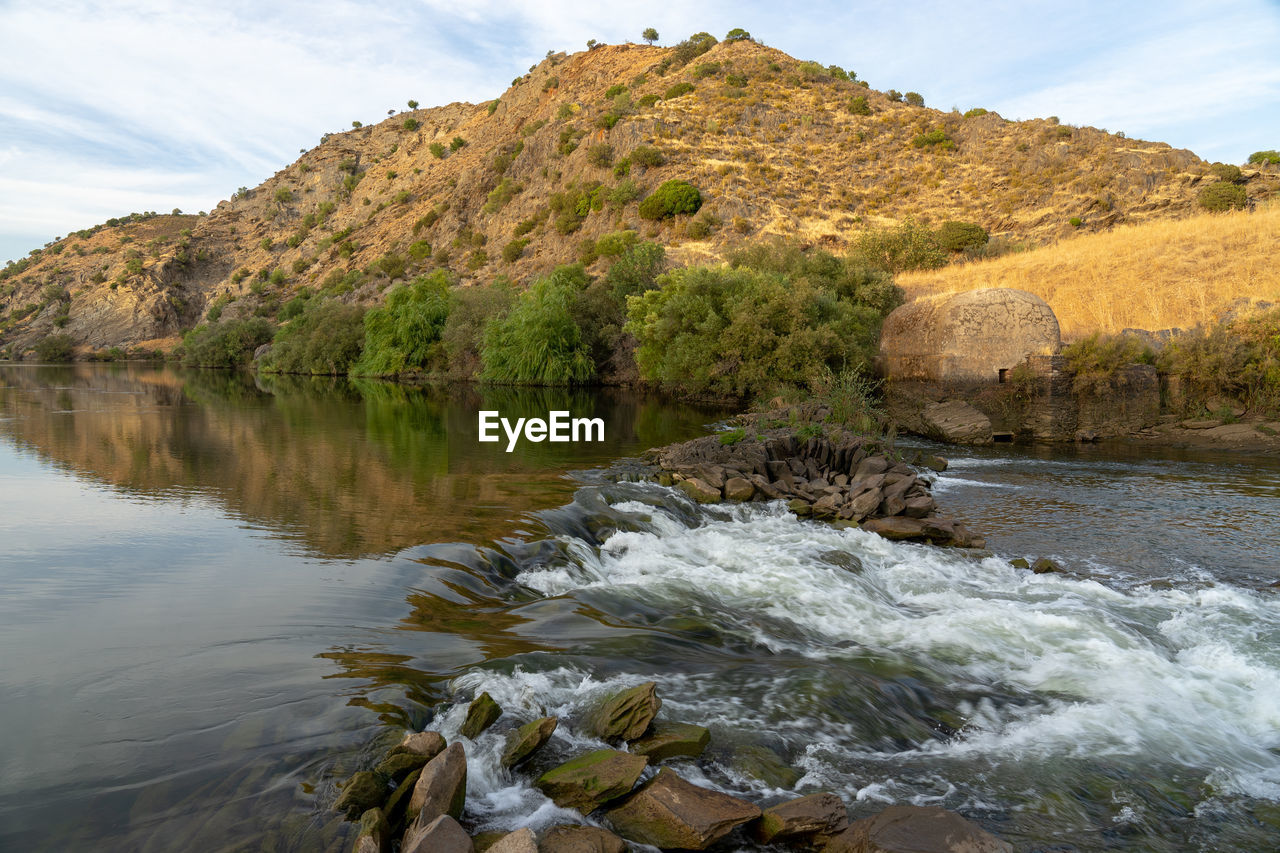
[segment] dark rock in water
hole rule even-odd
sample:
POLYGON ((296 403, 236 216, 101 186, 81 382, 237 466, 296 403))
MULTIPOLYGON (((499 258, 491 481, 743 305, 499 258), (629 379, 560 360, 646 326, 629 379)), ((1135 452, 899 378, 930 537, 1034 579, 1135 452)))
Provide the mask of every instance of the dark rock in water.
POLYGON ((891 540, 921 541, 935 544, 959 547, 978 548, 984 547, 985 540, 972 534, 962 524, 945 519, 931 518, 918 519, 899 516, 878 518, 863 523, 862 528, 891 540))
POLYGON ((666 849, 702 850, 729 834, 734 828, 759 816, 761 810, 749 802, 718 792, 692 785, 667 768, 663 768, 656 776, 620 805, 606 810, 606 817, 625 839, 666 849))
POLYGON ((626 853, 627 848, 625 843, 621 838, 602 828, 587 826, 557 826, 551 828, 544 833, 539 843, 539 853, 626 853))
POLYGON ((504 767, 513 767, 525 760, 545 744, 554 732, 558 724, 558 717, 551 716, 533 721, 522 726, 508 735, 501 762, 504 767))
POLYGON ((661 706, 661 700, 656 694, 656 682, 647 682, 618 693, 599 703, 585 715, 582 721, 583 730, 603 740, 633 740, 642 736, 649 727, 661 706))
POLYGON ((797 498, 788 502, 788 509, 799 517, 806 517, 812 515, 813 511, 812 506, 809 502, 803 499, 797 498))
POLYGON ((359 771, 351 776, 343 787, 342 792, 334 806, 337 810, 345 812, 348 819, 353 821, 359 819, 365 811, 382 806, 389 793, 387 778, 371 771, 359 771))
POLYGON ((440 733, 434 731, 408 732, 401 743, 391 750, 391 754, 406 752, 425 756, 429 760, 444 751, 447 746, 446 741, 440 733))
POLYGON ((536 780, 535 785, 558 805, 564 808, 574 808, 587 815, 605 803, 627 794, 635 784, 648 762, 646 757, 619 751, 606 749, 591 752, 552 769, 536 780))
POLYGON ((1041 557, 1031 565, 1031 569, 1035 574, 1054 573, 1059 573, 1064 572, 1063 567, 1050 558, 1045 557, 1041 557))
POLYGON ((488 693, 484 692, 470 704, 465 720, 460 729, 460 734, 472 740, 489 727, 500 717, 503 712, 500 706, 492 699, 488 693))
POLYGON ((877 815, 854 822, 843 832, 832 839, 822 849, 824 853, 1013 853, 1013 846, 982 829, 959 815, 941 808, 898 805, 889 807, 877 815))
POLYGON ((479 832, 471 836, 475 853, 485 853, 490 849, 499 841, 506 837, 509 833, 502 830, 479 832))
POLYGON ((1024 558, 1015 558, 1010 561, 1010 565, 1015 568, 1026 569, 1030 569, 1030 563, 1024 558))
POLYGON ((393 829, 393 834, 397 833, 409 820, 407 812, 410 801, 417 782, 421 775, 421 769, 409 774, 395 789, 387 799, 383 811, 386 818, 393 829))
POLYGON ((761 817, 752 827, 752 835, 761 843, 769 843, 775 840, 794 839, 805 836, 826 835, 835 835, 843 831, 848 825, 846 805, 838 796, 830 793, 818 793, 785 802, 765 809, 761 817))
POLYGON ((950 443, 961 444, 991 444, 993 435, 992 424, 989 418, 979 410, 962 401, 952 400, 941 403, 932 403, 925 406, 922 415, 924 424, 931 437, 950 443))
POLYGON ((710 740, 710 732, 705 727, 689 724, 658 721, 653 724, 652 733, 629 744, 632 753, 646 756, 652 764, 675 757, 685 757, 696 758, 702 754, 710 740))
POLYGON ((411 753, 395 753, 390 755, 377 766, 374 772, 383 776, 398 784, 414 771, 425 765, 430 759, 423 755, 411 753))
POLYGON ((739 477, 732 477, 725 482, 724 489, 724 497, 729 500, 737 502, 741 502, 750 501, 755 493, 755 487, 750 480, 739 477))
POLYGON ((733 767, 743 774, 776 788, 793 788, 803 775, 793 767, 781 756, 773 750, 762 745, 745 745, 734 750, 731 760, 733 767))
POLYGON ((407 831, 400 853, 473 853, 474 849, 471 839, 456 820, 448 815, 440 815, 429 823, 420 826, 416 824, 407 831))
POLYGON ((721 499, 721 494, 719 490, 697 477, 691 477, 680 482, 676 485, 692 499, 699 503, 718 503, 721 499))
POLYGON ((385 853, 390 850, 391 840, 391 829, 381 809, 374 808, 368 810, 361 816, 359 833, 353 846, 354 853, 385 853))
POLYGON ((533 831, 525 827, 509 833, 488 848, 489 853, 539 853, 538 846, 533 831))
POLYGON ((928 454, 921 454, 916 464, 939 473, 944 472, 948 467, 949 463, 947 459, 936 455, 928 454))
POLYGON ((460 743, 454 743, 424 766, 413 791, 406 813, 407 818, 421 824, 431 821, 441 814, 447 814, 456 818, 461 817, 465 801, 467 770, 465 751, 460 743))

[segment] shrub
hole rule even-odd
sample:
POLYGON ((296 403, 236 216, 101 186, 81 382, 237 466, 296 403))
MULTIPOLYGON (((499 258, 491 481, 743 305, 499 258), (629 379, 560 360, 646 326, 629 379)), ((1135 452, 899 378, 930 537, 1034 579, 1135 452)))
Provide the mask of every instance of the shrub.
POLYGON ((627 91, 628 87, 624 84, 615 84, 607 89, 604 94, 605 99, 610 100, 627 91))
POLYGON ((637 102, 638 105, 643 108, 650 108, 654 106, 661 97, 655 93, 648 93, 639 98, 637 102))
POLYGON ((599 182, 590 182, 582 184, 572 183, 564 190, 553 194, 549 202, 551 211, 555 213, 554 226, 559 233, 566 235, 575 232, 592 210, 601 210, 604 204, 603 187, 599 182))
MULTIPOLYGON (((304 290, 285 304, 279 312, 278 318, 281 322, 293 319, 301 314, 311 300, 311 295, 309 291, 304 290)), ((216 302, 207 312, 207 319, 212 322, 217 320, 221 313, 222 306, 216 302)))
POLYGON ((492 116, 496 111, 500 103, 500 99, 495 99, 489 103, 487 110, 489 116, 492 116))
POLYGON ((732 28, 726 35, 724 40, 727 42, 734 41, 750 41, 752 37, 749 32, 742 28, 732 28))
POLYGON ((908 91, 903 97, 906 103, 913 106, 920 107, 924 107, 924 99, 919 93, 912 91, 908 91))
POLYGON ((507 177, 503 177, 496 188, 490 192, 483 207, 484 212, 492 214, 497 212, 507 205, 516 195, 523 191, 523 186, 507 177))
POLYGON ((1270 165, 1280 165, 1280 151, 1274 150, 1254 151, 1249 157, 1247 162, 1250 164, 1259 165, 1269 164, 1270 165))
POLYGON ((406 131, 416 131, 420 126, 418 121, 411 117, 405 119, 402 124, 402 128, 406 131))
POLYGON ((1096 332, 1063 348, 1062 353, 1066 360, 1068 369, 1073 375, 1073 390, 1077 393, 1088 393, 1107 384, 1121 368, 1134 363, 1154 363, 1155 355, 1142 339, 1134 335, 1106 335, 1096 332))
POLYGON ((374 262, 373 269, 381 272, 392 280, 405 277, 405 261, 403 257, 394 252, 389 252, 374 262))
POLYGON ((1241 170, 1238 166, 1217 162, 1210 165, 1209 172, 1220 180, 1234 183, 1240 181, 1242 176, 1241 170))
POLYGON ((578 148, 578 139, 583 136, 586 132, 576 129, 574 126, 570 125, 561 129, 557 148, 557 152, 562 156, 566 156, 578 148))
POLYGON ((442 269, 419 277, 409 284, 399 286, 392 290, 383 306, 369 311, 364 315, 364 349, 359 361, 350 369, 355 375, 390 376, 413 370, 425 370, 442 367, 443 351, 440 341, 449 310, 449 277, 442 269))
POLYGON ((293 195, 290 189, 286 187, 280 187, 274 195, 274 200, 278 203, 288 203, 293 201, 293 195))
POLYGON ((666 158, 662 151, 655 147, 647 145, 639 145, 633 150, 629 156, 630 162, 650 168, 661 166, 666 162, 666 158))
POLYGON ((432 251, 430 244, 425 240, 417 240, 410 244, 408 248, 408 253, 411 258, 416 261, 423 261, 431 257, 432 251))
POLYGON ((633 230, 620 230, 601 236, 595 243, 595 250, 598 255, 613 257, 620 255, 636 243, 639 235, 633 230))
POLYGON ((455 152, 466 146, 468 143, 465 139, 459 136, 455 136, 451 141, 449 147, 451 151, 455 152))
POLYGON ((638 185, 631 178, 626 178, 606 193, 606 200, 612 207, 621 207, 639 198, 642 192, 638 185))
POLYGON ((62 334, 53 334, 43 338, 35 344, 35 353, 38 361, 46 363, 61 363, 70 362, 74 355, 74 342, 70 335, 62 334))
POLYGON ((694 91, 696 87, 690 83, 682 81, 671 86, 663 93, 663 100, 671 100, 677 98, 694 91))
POLYGON ((594 377, 594 366, 580 329, 572 314, 575 302, 589 282, 581 265, 558 268, 549 275, 536 281, 530 289, 521 295, 509 313, 489 324, 485 331, 482 352, 482 379, 489 382, 543 385, 584 384, 594 377))
POLYGON ((445 323, 441 338, 447 361, 447 374, 454 378, 470 380, 476 378, 481 369, 481 357, 485 328, 508 312, 515 298, 515 293, 507 280, 499 276, 492 284, 455 288, 450 292, 448 317, 445 323))
POLYGON ((985 115, 989 112, 984 108, 976 107, 966 111, 963 115, 964 118, 972 118, 985 115))
POLYGON ((468 258, 466 266, 469 271, 477 271, 488 263, 488 255, 486 250, 482 249, 475 249, 468 258))
POLYGON ((271 351, 260 368, 268 372, 337 375, 346 374, 362 353, 365 339, 364 310, 357 306, 348 305, 332 300, 312 300, 308 306, 276 333, 271 351))
POLYGON ((1076 216, 1074 216, 1069 218, 1068 222, 1072 227, 1077 228, 1082 227, 1083 223, 1083 218, 1076 216))
POLYGON ((707 63, 701 63, 694 67, 693 72, 693 76, 698 79, 702 79, 719 74, 722 65, 718 62, 709 62, 707 63))
POLYGON ((674 179, 665 182, 639 204, 639 215, 644 219, 657 220, 683 214, 691 214, 697 212, 702 204, 701 194, 696 187, 683 180, 674 179))
POLYGON ((547 219, 550 211, 545 209, 544 211, 518 223, 513 232, 513 236, 520 237, 531 232, 547 219))
POLYGON ((887 98, 891 101, 899 103, 903 101, 903 94, 894 89, 890 89, 885 94, 887 98))
POLYGON ((989 234, 985 229, 975 223, 955 221, 946 221, 937 229, 936 234, 937 241, 942 248, 954 252, 960 252, 985 245, 989 239, 989 234))
POLYGON ((597 119, 595 125, 597 128, 607 130, 612 129, 620 119, 620 114, 611 111, 601 114, 597 119))
POLYGON ((665 268, 665 251, 662 246, 651 242, 640 242, 625 248, 612 264, 604 277, 603 282, 620 305, 624 304, 627 296, 640 294, 657 286, 656 281, 665 268))
POLYGON ((871 115, 871 110, 868 104, 866 96, 859 95, 851 98, 848 105, 848 112, 855 115, 871 115))
POLYGON ((249 362, 258 347, 272 340, 274 333, 271 323, 262 317, 252 317, 240 320, 230 320, 210 325, 201 324, 184 335, 182 347, 182 364, 190 366, 225 368, 239 367, 249 362))
POLYGON ((1220 212, 1232 209, 1241 209, 1247 206, 1247 196, 1243 186, 1223 181, 1219 181, 1208 185, 1199 192, 1197 199, 1200 206, 1209 211, 1220 212))
POLYGON ((602 168, 606 168, 612 164, 614 156, 613 146, 606 142, 601 142, 590 146, 587 150, 587 160, 591 165, 602 168))
POLYGON ((936 148, 947 150, 955 148, 955 143, 949 136, 944 129, 939 128, 934 130, 919 134, 912 139, 911 143, 914 147, 921 148, 927 147, 936 148))
POLYGON ((429 145, 429 149, 432 155, 438 159, 442 159, 445 155, 445 146, 439 142, 433 142, 429 145))
POLYGON ((411 200, 412 196, 410 192, 406 190, 403 190, 396 193, 393 197, 393 202, 399 204, 403 204, 407 203, 411 200))
POLYGON ((503 260, 508 263, 513 263, 521 257, 530 240, 527 238, 517 238, 510 241, 503 247, 502 255, 503 260))
POLYGON ((871 267, 893 273, 916 269, 931 269, 943 266, 948 262, 948 257, 931 230, 909 218, 896 227, 882 230, 870 230, 855 238, 851 255, 856 261, 871 267))

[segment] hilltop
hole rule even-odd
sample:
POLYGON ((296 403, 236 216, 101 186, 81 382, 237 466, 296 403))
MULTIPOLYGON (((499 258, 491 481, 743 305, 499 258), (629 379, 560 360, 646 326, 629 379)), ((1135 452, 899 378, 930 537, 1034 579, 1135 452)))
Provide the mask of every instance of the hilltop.
MULTIPOLYGON (((779 235, 840 252, 863 232, 910 220, 933 226, 951 220, 977 223, 991 233, 993 249, 1048 243, 1073 233, 1103 231, 1120 224, 1183 217, 1197 211, 1197 193, 1216 178, 1209 164, 1187 151, 1046 118, 1014 122, 980 109, 944 112, 890 90, 878 91, 844 69, 804 62, 749 40, 719 42, 695 37, 674 47, 619 45, 546 57, 493 101, 408 110, 375 124, 332 134, 256 188, 242 188, 204 216, 138 216, 72 234, 8 268, 0 282, 0 344, 23 349, 58 329, 88 348, 172 345, 181 332, 212 316, 275 315, 292 294, 305 288, 365 306, 379 302, 395 280, 446 267, 463 285, 504 276, 521 283, 568 261, 596 262, 596 240, 624 228, 663 245, 676 265, 715 260, 741 241, 779 235), (665 181, 679 179, 699 188, 703 205, 696 215, 648 221, 638 204, 665 181)), ((1239 180, 1250 202, 1275 194, 1280 176, 1265 167, 1244 171, 1239 180)))

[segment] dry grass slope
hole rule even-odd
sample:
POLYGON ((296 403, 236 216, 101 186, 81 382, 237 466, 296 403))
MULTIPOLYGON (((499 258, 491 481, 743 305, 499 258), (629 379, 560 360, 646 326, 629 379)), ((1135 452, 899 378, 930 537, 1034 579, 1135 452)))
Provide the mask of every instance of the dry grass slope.
POLYGON ((902 275, 897 279, 910 296, 993 287, 1011 287, 1035 293, 1045 299, 1058 315, 1064 337, 1075 338, 1097 331, 1115 333, 1127 328, 1151 329, 1188 328, 1213 321, 1226 309, 1241 304, 1241 300, 1280 302, 1280 205, 1274 203, 1252 212, 1230 212, 1120 226, 1108 232, 1080 236, 1037 250, 976 263, 902 275))

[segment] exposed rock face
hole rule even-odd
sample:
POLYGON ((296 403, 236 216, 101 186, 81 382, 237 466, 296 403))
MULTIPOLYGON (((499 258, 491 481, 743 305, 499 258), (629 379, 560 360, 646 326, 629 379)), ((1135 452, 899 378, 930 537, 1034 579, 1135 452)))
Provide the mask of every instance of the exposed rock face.
POLYGON ((966 403, 958 400, 951 400, 946 402, 929 404, 925 408, 923 414, 924 422, 932 437, 942 441, 959 444, 989 444, 992 440, 993 430, 991 421, 985 414, 966 403))
POLYGON ((1013 846, 982 829, 959 815, 937 807, 892 806, 877 815, 854 822, 842 833, 831 840, 823 849, 823 853, 1013 853, 1013 846))
POLYGON ((631 740, 641 737, 649 727, 662 704, 661 699, 656 696, 656 682, 647 682, 621 692, 600 703, 586 715, 583 721, 584 730, 604 740, 631 740))
POLYGON ((740 825, 759 816, 761 812, 755 805, 731 796, 692 785, 667 768, 663 768, 654 778, 619 806, 607 810, 606 816, 624 838, 666 849, 705 849, 740 825))
POLYGON ((884 321, 879 351, 885 375, 891 380, 998 383, 1001 370, 1009 370, 1033 355, 1055 355, 1061 346, 1059 324, 1050 306, 1034 294, 1007 288, 996 288, 918 298, 894 310, 884 321))
POLYGON ((416 824, 407 832, 400 853, 473 853, 474 848, 470 838, 458 822, 448 815, 440 815, 429 823, 420 826, 416 824))
POLYGON ((625 842, 616 835, 598 827, 582 826, 556 826, 546 831, 539 842, 539 853, 626 853, 627 848, 625 842))
POLYGON ((558 718, 553 716, 535 720, 520 727, 508 735, 501 762, 504 767, 514 767, 529 757, 538 749, 542 747, 554 732, 558 724, 558 718))
POLYGON ((408 818, 422 823, 433 820, 441 814, 447 814, 455 818, 461 817, 465 800, 467 769, 465 752, 461 744, 455 742, 423 768, 414 789, 407 811, 408 818))
POLYGON ((574 808, 586 815, 603 804, 626 794, 632 789, 648 762, 646 757, 613 750, 606 749, 596 751, 569 761, 543 774, 534 784, 562 808, 574 808))
POLYGON ((844 802, 836 795, 829 793, 818 793, 782 803, 766 809, 751 831, 758 840, 764 843, 807 836, 838 834, 848 826, 847 812, 844 802))
POLYGON ((502 710, 498 704, 485 691, 470 704, 465 720, 460 729, 460 734, 464 737, 473 739, 483 732, 501 716, 502 710))

